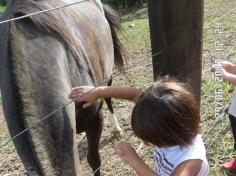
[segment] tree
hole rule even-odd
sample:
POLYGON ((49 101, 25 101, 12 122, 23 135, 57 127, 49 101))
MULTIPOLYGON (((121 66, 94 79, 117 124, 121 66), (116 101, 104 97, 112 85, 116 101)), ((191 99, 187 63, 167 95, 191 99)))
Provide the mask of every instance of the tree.
POLYGON ((0 0, 0 5, 4 5, 4 7, 7 3, 7 0, 0 0))
POLYGON ((146 0, 102 0, 102 2, 107 3, 113 6, 113 7, 117 7, 121 8, 119 7, 126 9, 136 5, 140 5, 144 3, 146 0))

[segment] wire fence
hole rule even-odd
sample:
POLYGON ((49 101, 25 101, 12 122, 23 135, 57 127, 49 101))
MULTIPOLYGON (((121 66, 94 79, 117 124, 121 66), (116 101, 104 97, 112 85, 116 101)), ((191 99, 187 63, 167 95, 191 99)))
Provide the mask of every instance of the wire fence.
MULTIPOLYGON (((210 150, 212 146, 215 142, 218 137, 223 134, 224 134, 225 129, 227 132, 229 126, 227 122, 226 125, 221 125, 225 118, 226 114, 225 110, 221 113, 221 118, 217 119, 215 119, 207 132, 206 132, 204 136, 204 140, 207 139, 209 135, 215 127, 220 123, 221 127, 215 135, 208 141, 207 150, 208 151, 210 150)), ((18 134, 10 139, 6 142, 0 145, 0 151, 5 146, 14 140, 14 139, 28 131, 31 128, 33 128, 44 120, 51 117, 53 114, 65 108, 70 104, 74 102, 74 99, 70 102, 56 110, 44 117, 39 121, 30 127, 22 131, 18 134)), ((62 6, 57 7, 50 9, 45 10, 27 15, 20 17, 7 20, 3 21, 0 22, 0 25, 6 23, 25 18, 42 13, 46 13, 63 8, 64 8, 84 2, 89 1, 87 0, 83 0, 85 1, 80 1, 62 6)), ((150 67, 151 61, 150 56, 148 59, 146 58, 134 64, 132 64, 122 72, 127 72, 131 70, 134 70, 134 68, 139 68, 145 66, 144 62, 150 61, 149 65, 150 67)), ((210 23, 205 26, 203 30, 209 29, 211 25, 212 25, 216 22, 223 19, 236 10, 236 7, 233 7, 233 8, 226 12, 210 23)), ((104 160, 103 159, 103 164, 107 164, 114 156, 112 154, 111 156, 104 160)), ((205 109, 202 115, 206 117, 207 117, 208 112, 211 107, 210 106, 206 109, 205 109)), ((115 79, 121 76, 122 74, 120 73, 116 73, 113 78, 115 79)), ((150 147, 145 154, 142 156, 146 156, 147 153, 150 153, 151 149, 150 147)), ((131 174, 131 169, 127 169, 127 175, 131 174)), ((125 141, 128 141, 132 135, 132 132, 127 138, 125 141)), ((4 163, 4 161, 0 163, 0 167, 2 167, 4 163)), ((104 85, 108 82, 106 81, 100 85, 98 86, 104 85)), ((152 54, 152 58, 153 56, 161 54, 161 52, 153 55, 152 54)), ((235 47, 234 46, 230 52, 234 51, 235 47)), ((227 108, 229 103, 225 106, 225 109, 227 108)), ((84 174, 90 174, 91 172, 87 173, 84 174)), ((82 140, 81 143, 83 142, 82 140)))

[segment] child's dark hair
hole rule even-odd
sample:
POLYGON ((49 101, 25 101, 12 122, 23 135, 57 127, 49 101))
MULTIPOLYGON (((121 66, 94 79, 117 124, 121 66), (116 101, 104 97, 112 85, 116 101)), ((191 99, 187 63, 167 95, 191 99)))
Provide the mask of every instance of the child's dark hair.
POLYGON ((155 145, 158 147, 169 147, 177 145, 183 147, 187 146, 191 144, 193 139, 200 131, 200 118, 197 104, 193 96, 183 83, 178 83, 180 82, 170 80, 170 79, 165 77, 156 82, 143 93, 140 97, 133 110, 131 119, 132 127, 136 136, 140 138, 144 141, 155 145))

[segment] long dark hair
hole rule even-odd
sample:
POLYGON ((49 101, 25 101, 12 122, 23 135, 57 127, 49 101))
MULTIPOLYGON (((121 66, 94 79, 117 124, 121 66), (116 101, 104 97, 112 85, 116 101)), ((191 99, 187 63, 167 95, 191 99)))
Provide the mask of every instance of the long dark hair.
POLYGON ((193 96, 184 84, 174 81, 172 81, 168 78, 163 78, 155 83, 145 91, 138 101, 136 105, 133 110, 132 115, 131 121, 133 130, 136 135, 144 141, 155 145, 159 147, 169 147, 177 145, 182 146, 187 146, 191 144, 194 137, 199 133, 200 129, 200 116, 199 116, 197 104, 193 96))

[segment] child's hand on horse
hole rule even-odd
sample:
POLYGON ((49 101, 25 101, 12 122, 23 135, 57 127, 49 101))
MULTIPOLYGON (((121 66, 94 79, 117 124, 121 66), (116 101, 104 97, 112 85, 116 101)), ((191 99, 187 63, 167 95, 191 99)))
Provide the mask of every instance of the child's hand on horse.
POLYGON ((86 102, 83 106, 83 108, 87 108, 91 106, 98 98, 98 96, 99 88, 96 88, 92 86, 82 86, 78 87, 72 88, 70 95, 69 93, 69 98, 72 99, 73 99, 77 102, 86 102))
POLYGON ((140 158, 132 146, 128 143, 119 143, 121 144, 117 144, 114 146, 115 152, 122 160, 123 161, 129 165, 133 167, 135 167, 141 160, 140 158))

